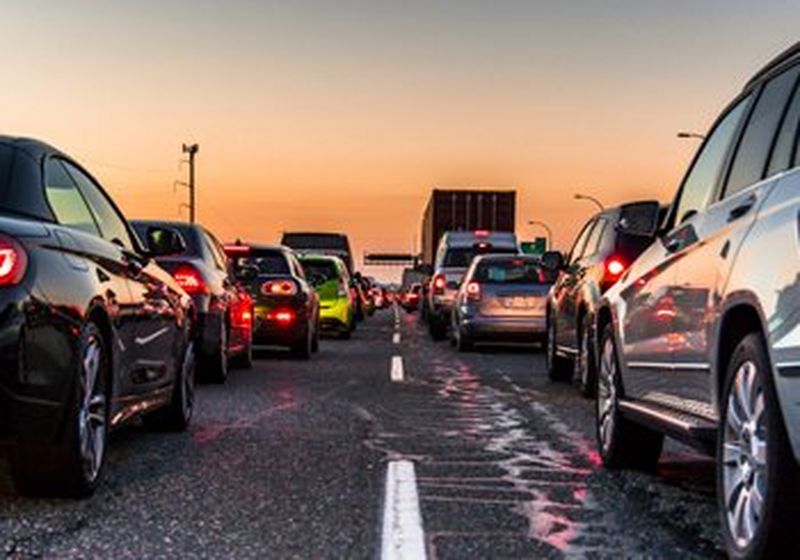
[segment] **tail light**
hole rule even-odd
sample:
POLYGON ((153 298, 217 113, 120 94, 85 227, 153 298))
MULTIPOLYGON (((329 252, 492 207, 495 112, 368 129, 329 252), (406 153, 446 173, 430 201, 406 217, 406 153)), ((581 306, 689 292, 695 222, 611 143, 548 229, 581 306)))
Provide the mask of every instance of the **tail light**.
POLYGON ((238 301, 231 311, 232 321, 233 325, 239 327, 247 327, 251 325, 253 320, 252 305, 252 300, 249 295, 245 295, 238 301))
POLYGON ((433 293, 439 295, 444 294, 445 289, 447 285, 447 280, 445 274, 439 274, 434 277, 432 283, 433 293))
POLYGON ((280 325, 288 325, 294 322, 296 318, 295 312, 291 310, 277 310, 267 313, 267 319, 274 321, 280 325))
POLYGON ((278 281, 269 281, 262 284, 261 291, 263 295, 284 296, 290 296, 298 294, 298 288, 296 283, 290 280, 280 280, 278 281))
POLYGON ((27 255, 23 248, 15 241, 4 236, 0 236, 0 287, 16 285, 21 281, 27 268, 27 255))
POLYGON ((468 301, 479 301, 481 297, 481 287, 477 282, 471 281, 466 286, 465 290, 466 296, 468 301))
POLYGON ((337 292, 337 296, 341 298, 342 297, 346 297, 348 294, 348 289, 344 282, 343 282, 339 284, 337 292))
POLYGON ((197 268, 189 264, 182 264, 172 274, 174 278, 187 294, 192 295, 204 294, 208 293, 208 288, 202 276, 197 268))
POLYGON ((627 264, 618 257, 610 257, 605 263, 605 280, 613 283, 617 281, 627 268, 627 264))

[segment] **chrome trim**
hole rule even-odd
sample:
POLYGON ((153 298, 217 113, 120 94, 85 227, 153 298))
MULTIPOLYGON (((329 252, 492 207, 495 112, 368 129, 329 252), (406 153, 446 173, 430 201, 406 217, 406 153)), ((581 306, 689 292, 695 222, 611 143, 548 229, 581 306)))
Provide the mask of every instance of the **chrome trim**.
POLYGON ((677 370, 690 370, 703 371, 710 370, 710 364, 706 363, 690 362, 681 362, 677 363, 671 362, 659 362, 637 361, 631 361, 626 363, 629 368, 650 369, 658 369, 674 371, 677 370))

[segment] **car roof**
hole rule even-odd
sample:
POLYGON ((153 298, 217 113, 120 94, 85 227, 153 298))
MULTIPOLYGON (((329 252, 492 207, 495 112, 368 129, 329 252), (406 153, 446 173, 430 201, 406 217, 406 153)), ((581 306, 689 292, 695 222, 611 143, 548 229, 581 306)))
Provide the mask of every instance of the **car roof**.
POLYGON ((443 240, 447 247, 471 247, 477 243, 482 242, 487 242, 493 245, 507 244, 510 245, 516 245, 517 240, 516 235, 512 232, 507 232, 491 231, 479 234, 474 231, 449 231, 444 233, 443 240))
POLYGON ((32 157, 38 158, 48 154, 54 154, 61 155, 69 159, 73 159, 51 145, 37 139, 26 137, 18 137, 6 135, 0 135, 0 143, 12 146, 25 152, 32 157))
POLYGON ((762 81, 778 71, 782 70, 787 66, 794 64, 800 60, 800 42, 797 42, 777 55, 751 77, 745 86, 744 91, 754 87, 762 81))

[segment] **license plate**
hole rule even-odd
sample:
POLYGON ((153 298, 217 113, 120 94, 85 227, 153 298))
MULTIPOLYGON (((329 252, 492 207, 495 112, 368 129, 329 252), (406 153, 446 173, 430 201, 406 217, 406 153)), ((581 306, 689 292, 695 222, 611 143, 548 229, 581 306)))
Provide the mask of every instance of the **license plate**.
POLYGON ((526 297, 512 297, 508 298, 504 298, 503 301, 505 307, 515 309, 527 308, 534 307, 535 302, 534 298, 526 297))

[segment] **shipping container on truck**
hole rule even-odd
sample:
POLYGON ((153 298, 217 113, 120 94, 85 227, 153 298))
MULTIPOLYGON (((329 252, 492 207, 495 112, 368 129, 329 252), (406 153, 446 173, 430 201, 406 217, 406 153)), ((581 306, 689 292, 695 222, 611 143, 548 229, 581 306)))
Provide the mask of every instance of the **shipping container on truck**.
POLYGON ((468 231, 481 230, 515 232, 516 192, 512 190, 500 190, 434 189, 428 202, 423 217, 421 236, 421 263, 433 265, 438 244, 445 231, 468 231))

